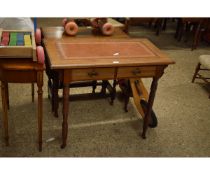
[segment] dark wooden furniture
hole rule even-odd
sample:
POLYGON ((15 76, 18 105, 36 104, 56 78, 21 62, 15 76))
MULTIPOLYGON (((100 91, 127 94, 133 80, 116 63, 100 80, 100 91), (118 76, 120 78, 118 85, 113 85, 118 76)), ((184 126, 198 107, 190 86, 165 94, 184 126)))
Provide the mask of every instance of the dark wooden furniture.
POLYGON ((151 28, 153 23, 154 25, 154 27, 156 35, 159 35, 161 30, 165 30, 166 28, 167 18, 125 18, 124 24, 125 23, 124 31, 127 33, 129 33, 129 30, 130 26, 146 25, 145 24, 150 28, 151 28))
POLYGON ((182 38, 185 37, 184 41, 187 42, 189 38, 190 35, 192 35, 192 43, 191 50, 192 50, 196 49, 199 44, 200 40, 201 40, 202 36, 208 28, 209 24, 209 19, 207 18, 177 18, 177 30, 176 28, 175 39, 176 37, 178 41, 181 41, 182 38))
POLYGON ((76 81, 97 80, 115 80, 123 78, 135 78, 148 77, 153 78, 150 94, 149 93, 148 108, 144 120, 142 137, 146 139, 146 133, 153 103, 159 79, 163 74, 166 67, 170 64, 174 63, 147 39, 114 38, 84 38, 86 37, 67 39, 65 36, 60 39, 44 39, 43 43, 45 47, 48 56, 50 67, 53 71, 57 72, 59 80, 63 82, 63 113, 62 136, 62 142, 61 149, 66 146, 68 127, 69 91, 70 93, 69 84, 76 81))

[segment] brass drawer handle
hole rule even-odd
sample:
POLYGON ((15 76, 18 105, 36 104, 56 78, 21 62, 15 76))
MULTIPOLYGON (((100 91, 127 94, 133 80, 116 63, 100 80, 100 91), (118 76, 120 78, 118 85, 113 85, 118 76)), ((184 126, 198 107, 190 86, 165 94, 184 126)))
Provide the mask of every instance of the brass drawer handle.
POLYGON ((141 73, 140 69, 136 68, 137 69, 132 70, 132 73, 135 75, 137 75, 141 73))
POLYGON ((98 76, 98 72, 94 71, 90 72, 88 72, 88 76, 93 77, 94 76, 98 76))

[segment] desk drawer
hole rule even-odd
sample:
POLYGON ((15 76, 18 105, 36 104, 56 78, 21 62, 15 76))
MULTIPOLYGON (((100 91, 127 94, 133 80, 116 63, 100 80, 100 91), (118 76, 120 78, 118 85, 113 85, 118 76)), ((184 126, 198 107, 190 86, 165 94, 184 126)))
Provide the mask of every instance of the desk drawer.
POLYGON ((71 75, 71 79, 72 81, 83 80, 97 80, 110 79, 114 79, 114 77, 115 69, 113 68, 90 68, 86 69, 73 69, 71 73, 72 77, 71 75))
POLYGON ((139 77, 150 77, 155 75, 156 71, 156 67, 154 66, 146 66, 140 67, 140 66, 138 67, 122 67, 118 68, 117 78, 124 78, 139 77))

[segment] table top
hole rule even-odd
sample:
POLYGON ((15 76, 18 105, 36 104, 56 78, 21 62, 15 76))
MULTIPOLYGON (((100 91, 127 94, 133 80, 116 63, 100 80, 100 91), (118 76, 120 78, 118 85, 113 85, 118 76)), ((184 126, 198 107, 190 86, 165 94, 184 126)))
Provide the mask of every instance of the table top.
MULTIPOLYGON (((75 37, 70 37, 63 34, 61 37, 50 37, 57 32, 60 31, 60 28, 44 28, 43 31, 45 37, 44 40, 44 44, 48 55, 51 68, 52 69, 89 68, 92 67, 114 67, 131 66, 154 65, 166 65, 175 63, 164 54, 154 45, 147 39, 135 39, 129 38, 126 34, 119 30, 112 36, 103 36, 97 35, 93 37, 93 34, 85 35, 79 35, 75 37)), ((87 28, 84 32, 89 32, 87 28)))

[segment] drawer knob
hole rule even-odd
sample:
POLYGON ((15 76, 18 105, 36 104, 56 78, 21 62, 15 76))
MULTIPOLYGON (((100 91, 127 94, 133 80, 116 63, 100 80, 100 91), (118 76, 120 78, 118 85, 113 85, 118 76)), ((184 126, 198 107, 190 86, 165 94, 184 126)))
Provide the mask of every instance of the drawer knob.
POLYGON ((132 69, 132 73, 135 75, 137 75, 141 73, 141 72, 138 68, 133 70, 132 69))
POLYGON ((93 76, 97 76, 98 74, 98 72, 94 71, 90 72, 88 72, 88 76, 93 77, 93 76))

